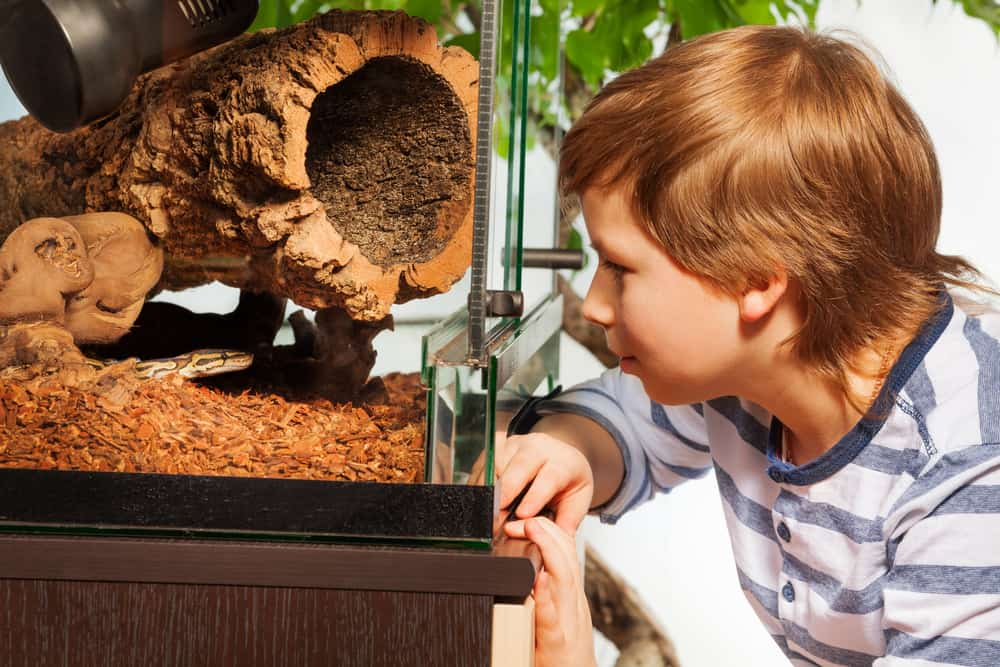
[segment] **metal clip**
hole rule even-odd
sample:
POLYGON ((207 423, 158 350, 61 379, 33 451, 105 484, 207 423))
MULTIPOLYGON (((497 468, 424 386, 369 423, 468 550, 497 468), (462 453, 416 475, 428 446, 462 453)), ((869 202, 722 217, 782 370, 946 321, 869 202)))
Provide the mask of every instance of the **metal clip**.
POLYGON ((517 291, 492 290, 487 290, 486 299, 486 307, 487 315, 491 317, 519 317, 523 314, 524 302, 523 292, 517 291))

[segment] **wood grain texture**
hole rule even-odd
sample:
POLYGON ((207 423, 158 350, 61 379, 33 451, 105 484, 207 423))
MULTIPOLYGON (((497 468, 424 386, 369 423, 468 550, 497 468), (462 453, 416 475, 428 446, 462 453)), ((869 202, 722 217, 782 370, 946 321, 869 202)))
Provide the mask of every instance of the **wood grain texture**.
POLYGON ((94 581, 147 582, 374 590, 470 594, 523 599, 530 592, 539 563, 537 552, 524 540, 510 540, 493 552, 415 548, 392 548, 371 546, 309 545, 280 543, 110 538, 19 536, 0 536, 0 578, 94 581))
POLYGON ((489 666, 493 599, 488 596, 227 586, 7 580, 0 580, 0 660, 7 667, 174 667, 255 665, 281 667, 324 665, 369 667, 405 665, 489 666))

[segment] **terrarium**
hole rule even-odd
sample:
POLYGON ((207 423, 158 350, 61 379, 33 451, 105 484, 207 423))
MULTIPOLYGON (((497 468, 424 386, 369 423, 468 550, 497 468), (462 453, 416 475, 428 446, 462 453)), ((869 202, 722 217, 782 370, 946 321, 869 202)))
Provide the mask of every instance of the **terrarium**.
POLYGON ((117 111, 81 129, 56 134, 29 117, 0 124, 0 528, 7 531, 434 544, 477 548, 491 545, 497 516, 494 455, 522 401, 557 382, 562 309, 550 271, 526 269, 558 266, 556 182, 551 168, 532 173, 527 105, 540 89, 529 80, 529 62, 560 42, 532 34, 530 1, 484 2, 478 53, 443 45, 431 25, 401 12, 332 11, 284 29, 258 31, 143 74, 117 111), (458 291, 463 295, 456 312, 431 323, 422 338, 418 373, 372 373, 377 345, 391 345, 396 304, 458 291), (229 313, 197 313, 151 297, 215 281, 240 289, 239 305, 229 313), (536 192, 526 211, 526 187, 536 192))

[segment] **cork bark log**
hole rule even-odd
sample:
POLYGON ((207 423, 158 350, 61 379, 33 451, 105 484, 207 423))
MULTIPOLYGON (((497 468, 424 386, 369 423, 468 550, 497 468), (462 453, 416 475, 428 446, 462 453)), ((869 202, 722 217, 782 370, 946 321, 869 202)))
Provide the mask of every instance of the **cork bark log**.
POLYGON ((341 308, 354 320, 374 322, 384 319, 392 304, 445 291, 464 274, 470 262, 478 65, 462 49, 441 47, 432 26, 399 12, 331 12, 294 27, 251 34, 140 77, 125 104, 112 116, 66 135, 50 133, 28 117, 0 125, 0 243, 26 219, 118 210, 140 219, 166 255, 159 289, 181 289, 215 280, 256 292, 268 292, 312 309, 341 308))
POLYGON ((680 667, 674 648, 668 636, 635 590, 617 574, 613 572, 589 544, 585 550, 585 579, 584 586, 594 627, 618 648, 619 655, 614 667, 680 667))

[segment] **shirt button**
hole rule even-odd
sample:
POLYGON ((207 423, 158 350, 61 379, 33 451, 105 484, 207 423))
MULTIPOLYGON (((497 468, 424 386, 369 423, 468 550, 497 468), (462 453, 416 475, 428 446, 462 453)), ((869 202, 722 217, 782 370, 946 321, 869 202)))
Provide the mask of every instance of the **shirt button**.
POLYGON ((775 468, 771 468, 768 472, 769 477, 775 482, 780 483, 783 481, 783 476, 781 472, 775 468))
POLYGON ((789 602, 793 602, 795 598, 794 590, 790 582, 787 582, 782 589, 782 594, 785 599, 789 602))
POLYGON ((783 522, 777 526, 777 533, 783 541, 789 542, 791 537, 789 527, 788 529, 787 525, 783 522))

